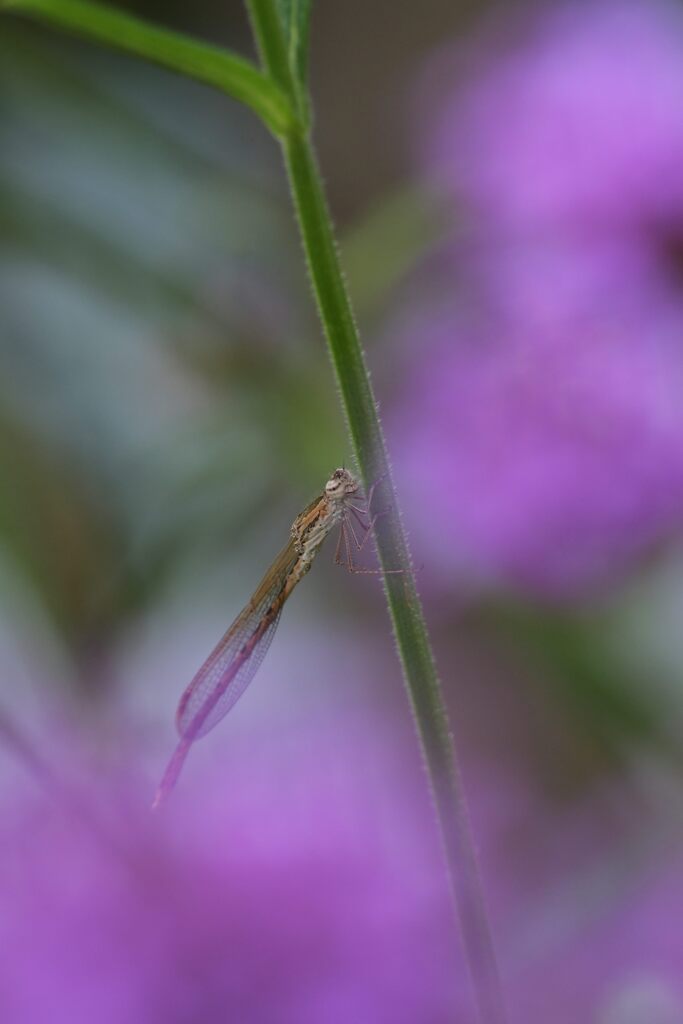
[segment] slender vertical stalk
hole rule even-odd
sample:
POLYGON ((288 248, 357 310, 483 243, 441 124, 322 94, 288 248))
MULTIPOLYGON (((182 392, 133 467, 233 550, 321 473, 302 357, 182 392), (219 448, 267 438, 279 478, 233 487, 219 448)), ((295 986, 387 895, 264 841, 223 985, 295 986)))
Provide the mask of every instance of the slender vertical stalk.
MULTIPOLYGON (((387 574, 385 570, 412 566, 395 494, 385 439, 340 264, 332 225, 306 121, 303 117, 281 138, 283 151, 311 282, 328 344, 356 460, 366 487, 376 484, 377 507, 388 510, 375 527, 378 554, 384 573, 384 585, 406 686, 429 777, 470 971, 478 1002, 481 1022, 501 1024, 505 1017, 497 969, 463 788, 441 689, 412 572, 387 574)), ((297 106, 297 87, 287 61, 286 45, 274 0, 246 0, 265 69, 297 106)))

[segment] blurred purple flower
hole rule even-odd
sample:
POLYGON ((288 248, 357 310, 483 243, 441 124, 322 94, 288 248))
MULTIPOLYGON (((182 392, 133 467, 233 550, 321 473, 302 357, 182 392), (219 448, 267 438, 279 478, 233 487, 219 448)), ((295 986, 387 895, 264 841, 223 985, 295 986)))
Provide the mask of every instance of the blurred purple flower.
MULTIPOLYGON (((226 757, 197 759, 162 816, 152 816, 140 794, 153 792, 132 774, 93 773, 92 760, 75 756, 67 777, 80 777, 78 801, 69 787, 48 786, 50 798, 19 786, 3 793, 0 808, 0 1014, 5 1024, 215 1024, 235 1020, 243 1024, 416 1024, 474 1020, 464 966, 451 957, 454 929, 441 860, 423 791, 424 782, 405 746, 406 738, 369 719, 364 715, 334 715, 314 733, 291 734, 273 757, 268 736, 226 757)), ((587 806, 576 816, 532 805, 526 789, 507 777, 476 788, 477 834, 485 836, 487 878, 495 881, 491 899, 512 1024, 573 1024, 602 1012, 609 1024, 674 1024, 663 1012, 682 1007, 678 968, 683 951, 679 909, 683 883, 678 865, 659 874, 638 870, 636 884, 622 854, 635 839, 615 834, 605 807, 587 806), (626 1015, 632 1002, 645 1007, 640 1017, 626 1015)), ((635 824, 642 836, 642 812, 635 824)))
MULTIPOLYGON (((428 176, 463 207, 462 226, 446 242, 439 267, 456 299, 414 314, 403 334, 415 365, 393 415, 392 433, 410 520, 435 573, 452 580, 456 573, 558 596, 574 595, 610 582, 652 546, 683 526, 683 309, 679 257, 683 249, 683 14, 666 0, 607 0, 591 5, 560 5, 521 22, 512 36, 470 62, 470 76, 438 106, 422 149, 428 176)), ((432 77, 444 93, 443 59, 432 77)))
POLYGON ((435 574, 452 583, 461 574, 562 596, 606 581, 640 552, 683 523, 683 349, 683 317, 653 327, 645 311, 627 318, 604 309, 600 321, 548 325, 532 334, 507 320, 492 337, 491 323, 466 325, 453 314, 444 313, 413 328, 424 346, 424 359, 414 369, 391 429, 404 489, 406 511, 416 534, 416 547, 435 574))
MULTIPOLYGON (((465 198, 478 216, 527 235, 560 224, 572 233, 616 228, 683 227, 683 12, 674 0, 600 0, 592 4, 555 3, 535 14, 516 11, 514 23, 506 22, 499 45, 491 38, 482 60, 466 83, 440 106, 424 146, 428 171, 448 192, 465 198)), ((447 68, 442 64, 436 68, 442 79, 447 68)))
POLYGON ((572 890, 551 896, 538 920, 536 935, 529 931, 518 943, 514 985, 510 988, 514 1024, 551 1021, 555 1024, 575 1024, 579 1021, 598 1021, 602 1024, 679 1024, 683 1019, 683 932, 680 927, 680 907, 683 900, 683 875, 677 853, 658 867, 640 871, 638 878, 615 884, 624 865, 617 850, 612 848, 610 861, 603 866, 603 875, 584 878, 583 898, 576 898, 581 889, 580 877, 574 878, 572 890), (610 898, 604 893, 613 886, 610 898))
POLYGON ((483 865, 489 882, 503 972, 510 1024, 579 1024, 680 1024, 683 1019, 683 931, 679 924, 683 891, 682 830, 671 828, 671 805, 633 801, 633 791, 614 782, 594 787, 589 798, 557 804, 547 801, 524 776, 508 771, 475 779, 474 820, 477 834, 485 837, 483 865))
POLYGON ((362 720, 347 716, 333 742, 325 734, 291 737, 286 775, 260 751, 242 774, 238 766, 212 762, 211 777, 193 785, 197 772, 190 772, 164 814, 154 816, 136 793, 145 791, 136 783, 104 778, 92 785, 85 815, 54 800, 6 795, 2 805, 0 895, 0 1016, 5 1024, 163 1024, 238 1021, 242 1024, 345 1024, 351 1022, 439 1022, 449 1017, 458 987, 448 955, 452 942, 450 909, 436 846, 419 838, 421 830, 400 787, 400 800, 390 798, 377 764, 381 749, 362 720))

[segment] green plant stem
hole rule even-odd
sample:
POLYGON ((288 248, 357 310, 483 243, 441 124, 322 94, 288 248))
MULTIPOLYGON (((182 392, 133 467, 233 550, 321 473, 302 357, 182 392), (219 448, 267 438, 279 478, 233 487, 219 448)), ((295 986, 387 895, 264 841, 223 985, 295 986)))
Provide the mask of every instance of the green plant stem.
POLYGON ((219 89, 252 108, 276 136, 287 132, 295 115, 286 92, 249 61, 225 50, 149 24, 123 12, 86 0, 1 0, 0 8, 16 14, 33 16, 72 33, 96 40, 189 76, 219 89))
POLYGON ((398 509, 382 427, 338 259, 330 221, 311 145, 306 137, 291 136, 283 141, 284 153, 308 265, 337 380, 356 459, 366 488, 376 483, 374 506, 387 511, 375 526, 378 555, 384 574, 384 585, 407 690, 433 794, 463 938, 483 1023, 498 1024, 504 1019, 499 981, 467 808, 447 713, 411 568, 411 560, 398 509), (389 571, 400 567, 409 571, 400 574, 389 571))
MULTIPOLYGON (((503 1002, 469 819, 446 709, 415 584, 406 537, 400 519, 381 422, 340 265, 332 225, 308 130, 301 124, 281 140, 309 272, 328 345, 355 454, 366 487, 375 484, 376 506, 386 510, 375 529, 378 554, 384 574, 384 585, 406 685, 430 781, 468 961, 483 1023, 498 1024, 504 1020, 503 1002), (400 567, 407 571, 400 573, 390 572, 400 567)), ((265 68, 294 99, 294 86, 289 72, 283 72, 287 48, 273 0, 247 0, 253 26, 265 68)))

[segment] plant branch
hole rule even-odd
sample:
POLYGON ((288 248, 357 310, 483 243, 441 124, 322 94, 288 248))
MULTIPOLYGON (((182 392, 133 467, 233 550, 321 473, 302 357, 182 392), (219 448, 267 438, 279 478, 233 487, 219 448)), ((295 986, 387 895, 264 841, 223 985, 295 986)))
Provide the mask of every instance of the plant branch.
MULTIPOLYGON (((375 483, 378 506, 388 511, 375 530, 384 586, 407 690, 428 772, 466 951, 482 1022, 500 1024, 504 1019, 503 1002, 467 808, 443 696, 428 637, 394 489, 385 439, 340 263, 332 225, 309 133, 297 127, 281 140, 309 272, 332 361, 354 451, 366 489, 375 483), (405 574, 386 573, 398 567, 405 568, 405 574)), ((281 72, 287 59, 287 42, 273 0, 246 0, 266 70, 295 96, 292 78, 281 72)))
POLYGON ((449 873, 482 1022, 498 1024, 504 1020, 499 980, 465 798, 443 696, 430 645, 396 497, 382 427, 341 270, 320 179, 310 143, 306 138, 291 136, 283 140, 284 153, 312 283, 328 343, 356 460, 366 488, 376 482, 377 506, 388 511, 375 525, 377 551, 384 574, 383 581, 407 690, 428 773, 444 844, 449 873), (406 573, 386 573, 400 566, 406 573))
POLYGON ((215 87, 250 107, 277 137, 288 132, 295 115, 286 92, 248 60, 224 50, 151 25, 111 8, 82 0, 0 0, 0 7, 5 10, 36 17, 55 26, 146 59, 215 87))

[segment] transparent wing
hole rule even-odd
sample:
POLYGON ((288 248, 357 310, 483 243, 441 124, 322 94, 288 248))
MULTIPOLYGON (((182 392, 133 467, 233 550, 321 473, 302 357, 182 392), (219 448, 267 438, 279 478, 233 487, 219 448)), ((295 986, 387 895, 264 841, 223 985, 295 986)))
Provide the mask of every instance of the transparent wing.
POLYGON ((176 716, 177 729, 182 739, 192 742, 210 731, 228 712, 244 692, 260 666, 273 638, 281 614, 285 584, 298 556, 291 541, 271 566, 249 603, 228 630, 201 667, 181 697, 176 716))
POLYGON ((273 638, 286 598, 291 590, 286 585, 300 556, 291 539, 269 569, 248 604, 224 635, 197 673, 181 697, 175 718, 180 739, 167 767, 156 794, 153 807, 159 808, 174 787, 193 742, 211 730, 228 712, 244 692, 263 660, 273 638))
POLYGON ((193 742, 208 732, 230 709, 243 693, 262 662, 276 629, 283 604, 281 592, 276 592, 265 601, 264 614, 273 600, 279 603, 265 623, 249 606, 238 618, 200 669, 181 698, 176 718, 180 740, 169 762, 157 791, 153 805, 155 809, 161 806, 175 785, 193 742), (241 653, 246 646, 247 652, 241 653))
POLYGON ((281 612, 281 606, 274 615, 270 616, 267 623, 249 620, 239 629, 230 636, 226 635, 198 672, 181 699, 176 716, 176 724, 180 736, 193 741, 207 734, 228 712, 244 692, 260 666, 274 635, 281 612))

